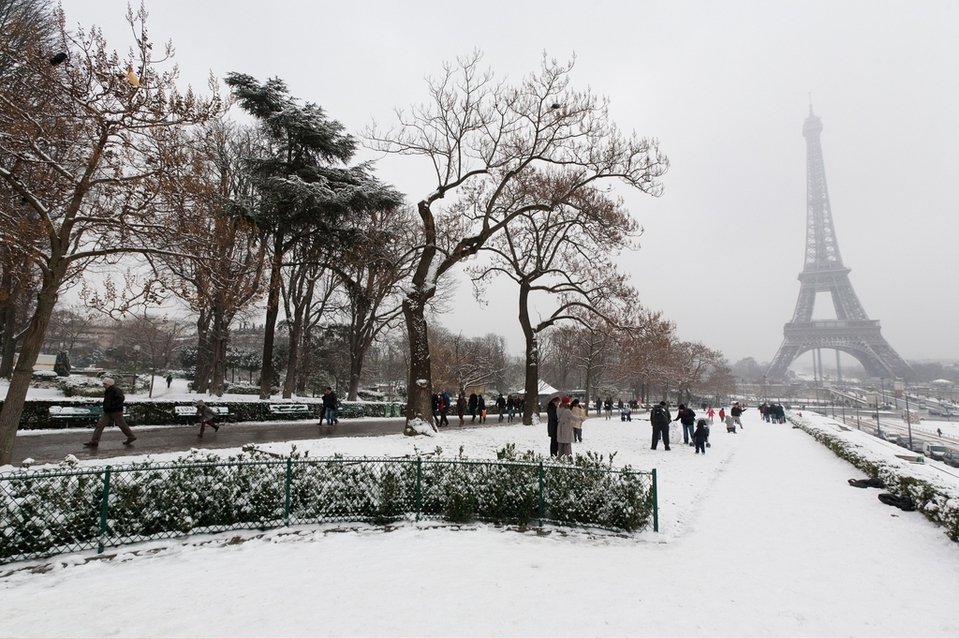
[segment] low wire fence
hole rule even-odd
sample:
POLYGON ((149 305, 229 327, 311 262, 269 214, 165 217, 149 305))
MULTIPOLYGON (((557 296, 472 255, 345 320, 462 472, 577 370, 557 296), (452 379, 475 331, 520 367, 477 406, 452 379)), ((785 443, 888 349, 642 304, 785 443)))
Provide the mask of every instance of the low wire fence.
POLYGON ((92 549, 102 552, 107 547, 192 534, 244 529, 266 529, 305 524, 348 521, 379 523, 425 518, 457 522, 480 521, 526 525, 556 524, 633 531, 651 527, 658 532, 656 473, 617 469, 587 457, 578 457, 571 463, 412 458, 289 458, 285 459, 154 464, 48 471, 22 471, 0 474, 0 564, 92 549))

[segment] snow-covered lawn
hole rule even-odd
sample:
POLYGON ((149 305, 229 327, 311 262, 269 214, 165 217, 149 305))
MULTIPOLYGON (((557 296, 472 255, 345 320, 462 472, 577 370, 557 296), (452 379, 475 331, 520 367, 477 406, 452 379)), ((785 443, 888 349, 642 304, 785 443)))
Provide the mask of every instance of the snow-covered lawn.
MULTIPOLYGON (((959 590, 959 547, 917 512, 902 512, 879 503, 876 490, 851 488, 845 480, 863 475, 805 433, 786 425, 764 424, 753 409, 744 415, 745 430, 733 435, 716 425, 705 457, 674 441, 673 451, 650 451, 649 422, 589 419, 579 451, 616 452, 615 463, 659 470, 661 531, 626 535, 554 528, 522 532, 485 525, 454 527, 433 522, 405 523, 390 529, 361 525, 242 533, 171 540, 109 550, 107 559, 89 561, 90 553, 3 567, 0 572, 47 563, 47 573, 19 569, 0 578, 0 637, 164 636, 644 636, 839 636, 959 636, 959 615, 953 607, 959 590)), ((487 458, 510 441, 522 449, 546 450, 545 425, 445 432, 433 438, 380 437, 324 439, 296 444, 314 455, 400 455, 441 446, 445 454, 487 458)), ((267 447, 281 453, 290 445, 277 443, 267 447)))

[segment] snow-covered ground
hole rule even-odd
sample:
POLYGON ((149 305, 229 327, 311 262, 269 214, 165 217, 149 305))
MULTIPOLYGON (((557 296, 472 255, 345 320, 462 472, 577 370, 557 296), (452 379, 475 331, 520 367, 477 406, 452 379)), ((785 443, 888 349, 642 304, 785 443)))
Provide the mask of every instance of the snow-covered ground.
MULTIPOLYGON (((555 528, 523 532, 486 525, 451 526, 435 522, 405 523, 389 529, 363 525, 252 532, 169 540, 111 550, 102 561, 80 554, 0 568, 0 637, 160 636, 165 637, 256 636, 904 636, 959 636, 959 614, 953 606, 959 590, 959 547, 917 512, 902 512, 879 503, 876 490, 849 487, 846 479, 864 476, 799 429, 760 422, 754 409, 744 415, 745 430, 733 435, 715 426, 705 457, 680 444, 671 451, 649 451, 649 422, 589 419, 579 451, 616 452, 615 463, 659 470, 661 531, 626 535, 555 528), (46 572, 22 569, 46 563, 46 572)), ((547 449, 544 425, 443 432, 434 438, 379 437, 296 442, 314 455, 402 455, 418 448, 487 457, 510 441, 521 448, 547 449)), ((847 434, 880 454, 890 445, 853 431, 847 434)), ((280 453, 290 445, 268 445, 280 453)))

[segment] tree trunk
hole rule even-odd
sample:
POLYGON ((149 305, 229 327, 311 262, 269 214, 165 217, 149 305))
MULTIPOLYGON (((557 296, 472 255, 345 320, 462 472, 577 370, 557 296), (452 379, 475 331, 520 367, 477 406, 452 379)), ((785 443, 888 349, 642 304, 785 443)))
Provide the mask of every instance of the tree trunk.
POLYGON ((45 277, 38 296, 36 308, 23 339, 19 356, 13 371, 11 382, 0 413, 0 465, 11 464, 16 435, 32 376, 34 366, 38 358, 49 322, 58 297, 59 286, 62 281, 62 275, 58 273, 45 277))
POLYGON ((522 421, 523 425, 532 425, 532 417, 534 410, 539 415, 538 399, 539 375, 539 348, 537 334, 533 329, 529 317, 528 299, 530 290, 527 282, 521 282, 519 296, 519 319, 525 340, 525 380, 524 384, 525 392, 522 421))
POLYGON ((585 409, 586 414, 589 415, 591 403, 589 402, 592 381, 591 368, 587 366, 585 373, 585 384, 584 384, 586 396, 585 409))
POLYGON ((207 310, 202 310, 199 314, 197 321, 197 351, 196 368, 192 390, 198 393, 204 394, 208 392, 211 378, 213 349, 211 341, 212 337, 211 325, 212 321, 212 314, 207 310))
POLYGON ((2 330, 2 352, 0 352, 0 377, 10 379, 13 371, 13 367, 16 350, 16 311, 11 299, 3 305, 2 311, 0 311, 0 330, 2 330))
POLYGON ((229 335, 228 321, 222 308, 215 308, 211 331, 211 367, 210 374, 211 384, 209 392, 220 398, 225 392, 226 364, 229 335))
POLYGON ((288 323, 289 333, 289 343, 286 373, 282 387, 282 396, 285 400, 291 398, 299 376, 298 373, 300 366, 302 347, 302 326, 303 322, 302 313, 298 310, 292 322, 288 323))
POLYGON ((282 238, 276 237, 274 241, 274 250, 271 266, 263 349, 262 354, 260 388, 260 399, 268 399, 271 394, 272 385, 274 374, 273 355, 275 336, 275 327, 279 312, 279 303, 281 280, 282 251, 280 246, 282 238))
POLYGON ((403 302, 403 312, 409 338, 411 357, 407 390, 408 400, 405 415, 407 422, 404 433, 408 435, 418 434, 410 425, 411 420, 418 419, 427 423, 436 431, 432 415, 431 397, 432 393, 431 368, 427 325, 424 312, 426 300, 424 296, 414 296, 410 293, 403 302))

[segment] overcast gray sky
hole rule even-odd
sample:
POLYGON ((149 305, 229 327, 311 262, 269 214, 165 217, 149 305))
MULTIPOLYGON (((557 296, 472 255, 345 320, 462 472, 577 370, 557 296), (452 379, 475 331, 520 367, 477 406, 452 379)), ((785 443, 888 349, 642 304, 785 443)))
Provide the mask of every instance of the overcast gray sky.
MULTIPOLYGON (((628 193, 630 209, 645 229, 641 250, 621 258, 646 307, 663 310, 677 325, 680 337, 718 347, 733 362, 748 355, 769 362, 781 343, 783 323, 790 321, 798 295, 805 237, 805 142, 801 134, 811 92, 815 111, 823 120, 822 142, 837 239, 854 288, 871 319, 881 320, 884 337, 905 359, 959 359, 956 286, 959 227, 959 125, 959 3, 948 1, 731 1, 515 2, 454 3, 449 1, 361 2, 154 0, 148 4, 152 39, 174 41, 183 78, 201 89, 209 72, 220 78, 230 70, 286 80, 293 96, 315 102, 357 134, 372 121, 391 123, 393 109, 426 100, 424 77, 438 72, 442 62, 479 48, 494 71, 517 79, 536 68, 543 51, 562 60, 575 53, 574 83, 611 98, 613 118, 622 129, 659 139, 672 164, 661 199, 628 193)), ((512 294, 478 314, 466 284, 458 288, 458 310, 443 317, 443 324, 469 335, 498 331, 520 346, 512 294)), ((126 0, 63 0, 70 24, 101 25, 112 45, 125 52, 130 41, 123 27, 126 0)), ((416 200, 434 185, 405 159, 381 161, 379 175, 416 200)), ((817 305, 815 317, 833 317, 831 308, 817 305)))

